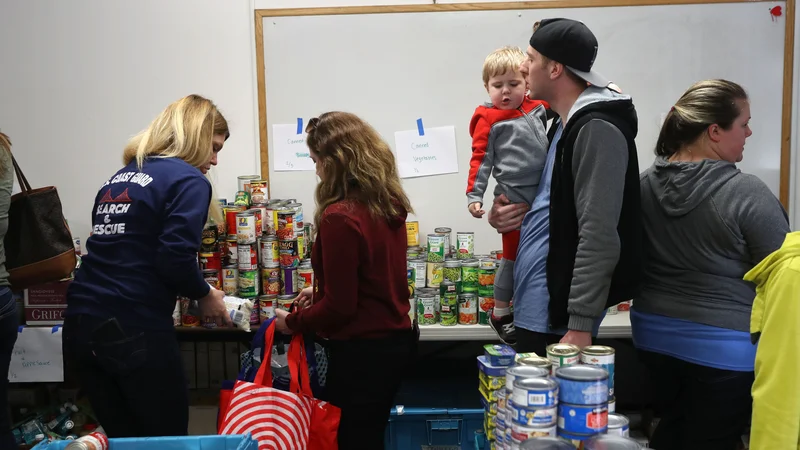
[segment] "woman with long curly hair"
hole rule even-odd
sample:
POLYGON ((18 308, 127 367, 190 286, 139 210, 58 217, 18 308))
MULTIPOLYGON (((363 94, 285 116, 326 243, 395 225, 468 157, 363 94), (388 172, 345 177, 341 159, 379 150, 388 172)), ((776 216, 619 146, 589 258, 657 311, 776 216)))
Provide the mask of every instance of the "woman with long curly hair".
POLYGON ((407 241, 405 220, 412 207, 401 185, 392 151, 376 130, 355 115, 342 112, 329 112, 309 121, 307 142, 320 180, 315 193, 317 207, 314 219, 318 236, 312 250, 312 264, 315 274, 314 286, 303 290, 297 300, 301 308, 292 314, 276 310, 278 330, 289 333, 315 332, 328 339, 330 352, 326 389, 331 403, 341 409, 341 419, 338 435, 339 449, 384 449, 383 438, 392 405, 404 372, 411 364, 416 353, 418 333, 409 316, 410 309, 406 259, 407 241))

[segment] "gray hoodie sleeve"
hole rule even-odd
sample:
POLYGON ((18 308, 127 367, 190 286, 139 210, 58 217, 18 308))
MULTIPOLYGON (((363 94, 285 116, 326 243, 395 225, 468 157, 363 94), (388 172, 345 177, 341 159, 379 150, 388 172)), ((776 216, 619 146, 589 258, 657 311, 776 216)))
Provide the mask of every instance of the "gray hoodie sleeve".
POLYGON ((788 216, 781 203, 769 189, 766 184, 754 175, 748 174, 740 174, 738 181, 742 186, 736 191, 748 193, 730 199, 732 205, 726 205, 736 211, 739 227, 749 250, 753 265, 757 264, 770 254, 781 247, 787 234, 790 230, 788 216))
POLYGON ((622 206, 624 185, 628 156, 627 142, 621 131, 611 124, 599 119, 594 119, 585 124, 580 130, 574 145, 572 166, 579 238, 568 305, 569 329, 579 331, 592 331, 594 322, 603 312, 608 294, 612 275, 620 256, 620 244, 617 228, 622 206))

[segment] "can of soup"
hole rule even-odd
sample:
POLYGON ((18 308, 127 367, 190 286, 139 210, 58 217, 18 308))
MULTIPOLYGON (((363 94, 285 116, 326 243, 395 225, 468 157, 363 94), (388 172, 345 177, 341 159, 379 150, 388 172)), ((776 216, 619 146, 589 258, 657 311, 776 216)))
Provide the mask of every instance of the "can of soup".
POLYGON ((257 270, 258 266, 258 256, 254 244, 247 244, 239 243, 237 248, 238 256, 238 267, 240 271, 244 271, 257 270))
POLYGON ((295 240, 295 211, 292 209, 285 208, 278 211, 278 224, 276 230, 277 237, 280 241, 291 240, 295 240))
POLYGON ((237 213, 236 216, 236 226, 237 242, 240 244, 252 244, 256 242, 256 217, 254 212, 251 210, 237 213))
POLYGON ((283 295, 290 295, 295 296, 298 294, 297 285, 297 268, 293 267, 280 267, 281 277, 281 281, 282 279, 280 294, 283 295))
POLYGON ((224 267, 222 271, 223 275, 222 286, 224 291, 226 295, 231 296, 236 296, 238 293, 238 268, 232 264, 228 266, 224 267))
POLYGON ((261 269, 262 287, 262 293, 266 295, 273 295, 277 296, 280 292, 281 286, 281 272, 279 267, 276 263, 271 263, 261 269))

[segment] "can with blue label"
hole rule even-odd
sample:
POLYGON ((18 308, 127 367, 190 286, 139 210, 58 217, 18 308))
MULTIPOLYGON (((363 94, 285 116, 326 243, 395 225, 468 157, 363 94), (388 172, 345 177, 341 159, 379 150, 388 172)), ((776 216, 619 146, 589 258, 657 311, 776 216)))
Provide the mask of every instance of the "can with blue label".
POLYGON ((548 377, 549 372, 546 368, 521 365, 514 365, 505 370, 505 383, 506 389, 513 391, 513 386, 516 379, 533 378, 539 377, 544 378, 548 377))
POLYGON ((581 355, 581 364, 590 365, 605 369, 608 373, 608 380, 609 398, 614 396, 615 349, 607 346, 595 345, 582 348, 581 355))
POLYGON ((567 432, 573 435, 584 436, 589 436, 606 432, 608 425, 608 413, 606 404, 588 405, 578 405, 563 403, 559 403, 558 408, 558 428, 567 432))
POLYGON ((527 378, 515 380, 511 397, 511 401, 520 406, 527 407, 555 406, 558 402, 559 385, 550 378, 538 378, 527 378))
POLYGON ((607 433, 620 436, 627 437, 629 436, 629 420, 626 416, 609 412, 608 417, 608 426, 607 433))
POLYGON ((556 423, 557 419, 557 409, 555 406, 537 407, 526 407, 517 405, 512 401, 507 401, 507 418, 512 422, 528 426, 550 425, 556 423))
POLYGON ((586 365, 573 365, 557 368, 555 376, 559 386, 559 402, 577 405, 591 405, 606 404, 608 400, 608 374, 603 368, 586 365))

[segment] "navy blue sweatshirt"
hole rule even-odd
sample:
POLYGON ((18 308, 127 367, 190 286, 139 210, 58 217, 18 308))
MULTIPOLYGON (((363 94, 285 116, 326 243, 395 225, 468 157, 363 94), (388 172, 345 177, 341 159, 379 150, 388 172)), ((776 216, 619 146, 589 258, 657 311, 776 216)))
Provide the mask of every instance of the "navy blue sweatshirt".
POLYGON ((211 195, 211 185, 198 169, 177 158, 148 158, 139 172, 135 161, 116 173, 99 189, 92 212, 92 234, 86 242, 87 253, 67 293, 68 307, 65 315, 87 314, 102 317, 116 317, 121 322, 138 327, 164 329, 173 327, 172 314, 178 294, 196 300, 208 294, 210 288, 203 278, 196 259, 201 243, 202 231, 206 222, 211 195))

